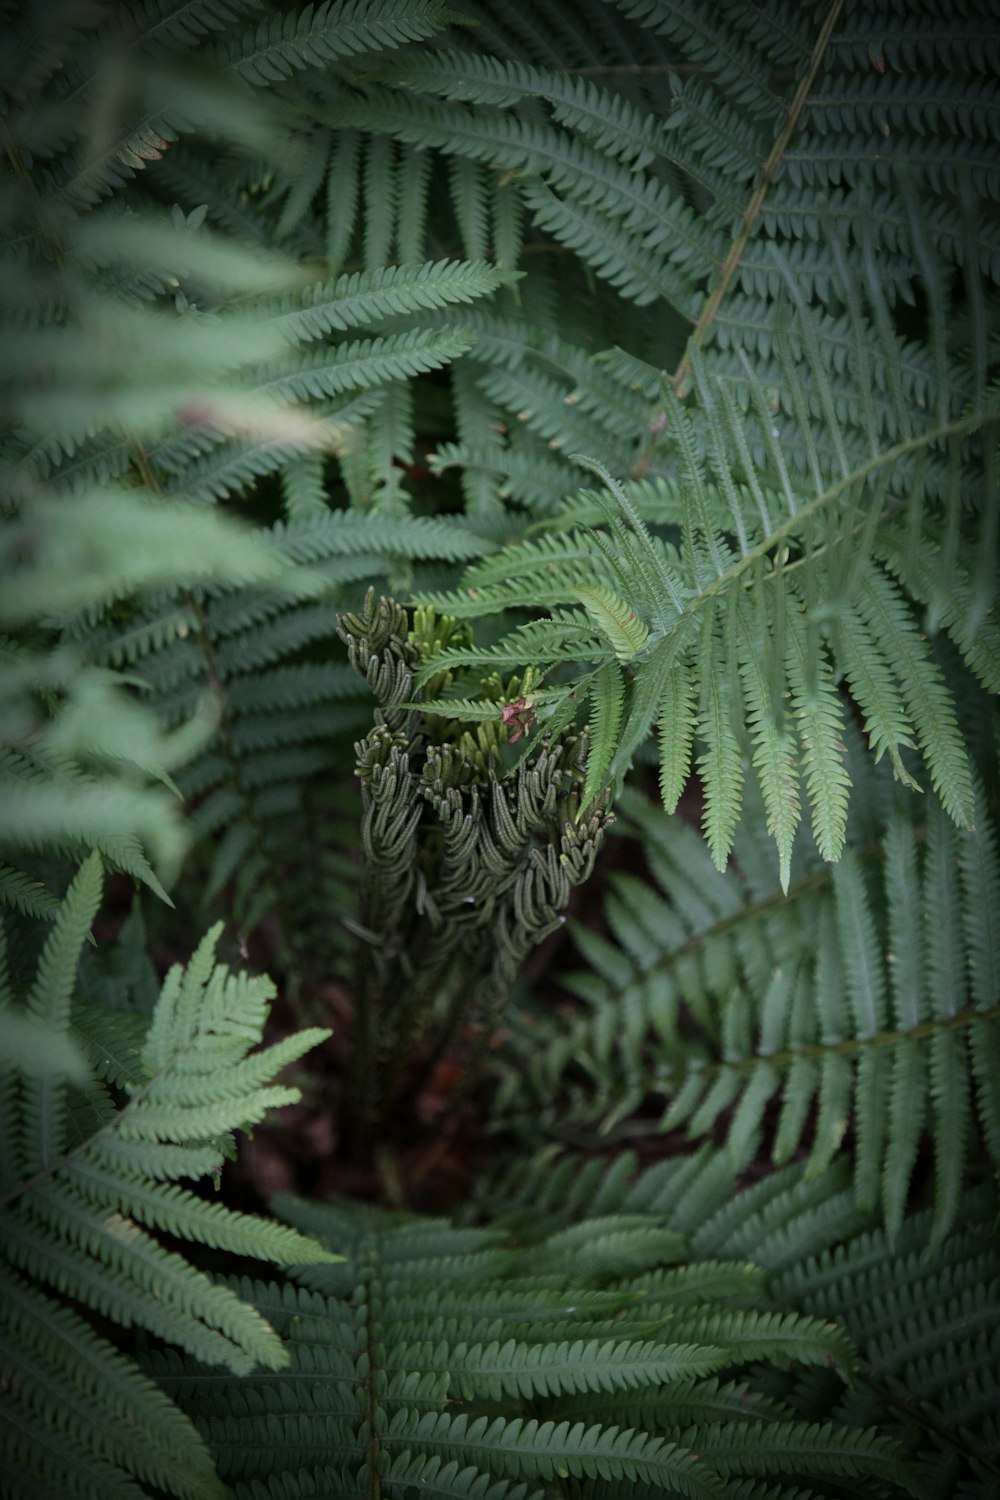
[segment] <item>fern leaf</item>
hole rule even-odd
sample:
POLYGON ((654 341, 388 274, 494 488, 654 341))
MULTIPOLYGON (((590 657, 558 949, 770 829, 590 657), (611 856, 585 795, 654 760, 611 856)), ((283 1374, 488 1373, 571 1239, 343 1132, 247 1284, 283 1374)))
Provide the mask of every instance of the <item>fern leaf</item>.
POLYGON ((890 643, 909 711, 912 715, 918 739, 929 766, 932 781, 947 811, 959 826, 970 827, 973 821, 974 801, 969 764, 956 722, 953 704, 936 666, 930 659, 905 611, 893 585, 879 570, 871 569, 868 574, 860 605, 869 626, 879 638, 890 643))
POLYGON ((839 651, 851 689, 865 717, 865 729, 878 760, 887 750, 895 773, 902 783, 914 790, 919 790, 918 785, 903 763, 900 750, 914 746, 912 723, 902 702, 902 696, 882 651, 878 634, 872 634, 858 613, 844 610, 842 617, 842 628, 839 651))
POLYGON ((293 342, 322 338, 333 330, 342 331, 390 318, 408 315, 457 303, 468 303, 490 294, 513 280, 482 259, 462 262, 441 261, 415 265, 388 266, 342 276, 332 283, 320 284, 294 300, 288 299, 271 310, 270 322, 293 342))
POLYGON ((757 1445, 725 1439, 719 1427, 693 1436, 722 1473, 769 1473, 778 1468, 796 1475, 814 1473, 821 1478, 826 1474, 842 1474, 846 1477, 870 1472, 903 1487, 912 1495, 922 1496, 925 1490, 900 1460, 894 1444, 872 1428, 865 1431, 838 1431, 828 1426, 804 1423, 781 1424, 770 1430, 766 1455, 757 1445))
POLYGON ((574 596, 582 603, 595 623, 605 636, 620 661, 626 663, 642 652, 648 642, 648 629, 628 603, 618 597, 608 589, 594 585, 578 586, 573 591, 574 596))
POLYGON ((161 1338, 181 1344, 198 1358, 247 1374, 259 1362, 278 1369, 287 1360, 281 1343, 261 1317, 177 1256, 167 1252, 128 1218, 93 1211, 67 1190, 48 1187, 32 1191, 33 1217, 3 1213, 5 1248, 8 1259, 18 1270, 43 1279, 55 1289, 121 1325, 145 1328, 161 1338), (159 1298, 151 1296, 153 1285, 158 1288, 159 1298))
MULTIPOLYGON (((884 862, 854 834, 841 861, 827 872, 813 850, 782 903, 776 878, 766 872, 763 811, 751 805, 736 835, 733 867, 722 876, 700 866, 690 832, 641 800, 635 826, 660 891, 651 894, 639 881, 616 881, 605 907, 613 941, 572 929, 590 972, 572 977, 569 987, 587 1003, 586 1014, 534 1024, 520 1081, 507 1081, 501 1119, 545 1108, 547 1120, 565 1120, 613 1139, 642 1099, 662 1102, 661 1129, 686 1128, 692 1137, 714 1130, 724 1110, 731 1110, 725 1155, 735 1164, 745 1160, 762 1125, 774 1160, 788 1161, 813 1127, 808 1180, 818 1183, 847 1144, 855 1167, 854 1201, 870 1210, 880 1204, 887 1228, 897 1233, 925 1131, 935 1139, 941 1223, 950 1223, 973 1149, 972 1089, 985 1090, 984 1060, 995 1053, 995 1001, 980 1010, 966 999, 965 894, 955 877, 962 841, 982 839, 992 848, 992 818, 977 832, 957 834, 935 802, 923 860, 910 824, 898 813, 886 838, 884 862), (698 1032, 686 1038, 687 1017, 697 1021, 698 1032), (943 1100, 953 1095, 955 1107, 946 1119, 943 1100)), ((995 922, 991 880, 986 876, 976 927, 995 922)), ((991 1156, 994 1119, 988 1097, 983 1120, 991 1156)), ((522 1042, 516 1041, 508 1064, 517 1080, 522 1042)))
MULTIPOLYGON (((39 961, 37 976, 28 997, 27 1015, 38 1031, 39 1044, 45 1034, 64 1039, 69 1029, 71 1001, 79 958, 100 901, 103 883, 100 857, 95 853, 81 866, 61 907, 39 961)), ((51 1170, 65 1149, 66 1123, 63 1104, 66 1077, 51 1074, 39 1076, 33 1072, 25 1082, 25 1102, 20 1155, 21 1169, 25 1177, 51 1170)))
POLYGON ((264 88, 304 69, 320 68, 335 60, 388 49, 431 36, 444 24, 447 14, 441 0, 379 0, 378 5, 359 4, 357 0, 330 0, 316 8, 310 4, 299 10, 261 22, 255 32, 230 47, 222 56, 226 69, 251 84, 264 88))
POLYGON ((31 561, 7 580, 0 617, 10 624, 32 618, 37 610, 39 578, 45 579, 46 607, 53 612, 68 613, 119 598, 138 588, 230 579, 238 583, 277 576, 281 566, 264 541, 233 521, 198 506, 180 509, 177 501, 167 502, 132 491, 105 489, 76 495, 71 513, 60 503, 40 500, 24 523, 51 537, 47 547, 35 549, 31 561), (84 548, 90 563, 85 571, 78 567, 84 548), (178 526, 179 513, 185 516, 185 525, 178 526), (58 554, 52 540, 58 531, 58 554))
POLYGON ((914 1041, 905 1038, 897 1048, 893 1058, 887 1126, 888 1146, 884 1162, 882 1188, 886 1227, 891 1242, 897 1238, 901 1228, 910 1184, 919 1148, 921 1122, 925 1119, 928 1082, 923 1052, 914 1041))
POLYGON ((790 690, 791 705, 802 750, 803 768, 809 798, 813 836, 822 858, 833 861, 840 857, 845 840, 850 782, 845 763, 844 712, 841 700, 827 677, 818 671, 810 674, 798 620, 793 614, 787 625, 786 665, 790 690))
POLYGON ((116 1210, 151 1228, 164 1230, 176 1238, 186 1239, 237 1255, 267 1260, 275 1264, 293 1264, 301 1258, 308 1261, 315 1257, 315 1243, 285 1226, 234 1212, 220 1204, 207 1203, 179 1187, 154 1185, 135 1175, 123 1178, 113 1173, 88 1149, 74 1161, 70 1174, 74 1187, 96 1205, 116 1210))
POLYGON ((587 774, 581 799, 581 815, 606 783, 617 740, 625 694, 625 685, 620 668, 616 662, 607 662, 596 674, 590 690, 590 710, 587 774))
POLYGON ((384 1467, 384 1476, 393 1483, 419 1486, 420 1492, 446 1500, 541 1500, 541 1492, 532 1490, 526 1484, 499 1480, 470 1466, 463 1466, 459 1460, 447 1460, 437 1456, 421 1457, 406 1452, 390 1459, 384 1467))
POLYGON ((291 522, 306 520, 327 511, 327 501, 323 481, 323 469, 322 462, 318 455, 309 455, 286 464, 282 470, 282 485, 287 519, 291 522))
POLYGON ((641 241, 623 233, 619 224, 590 204, 563 198, 540 182, 525 185, 523 196, 537 224, 579 255, 613 286, 640 307, 665 299, 686 313, 693 300, 693 289, 689 278, 670 263, 666 256, 653 258, 641 241))
MULTIPOLYGON (((217 1500, 224 1494, 209 1453, 192 1424, 150 1380, 68 1308, 60 1307, 9 1271, 0 1271, 4 1294, 0 1298, 0 1325, 4 1330, 5 1358, 20 1371, 19 1398, 38 1420, 48 1425, 53 1417, 53 1392, 58 1392, 60 1426, 80 1451, 160 1486, 169 1485, 182 1500, 217 1500)), ((109 1470, 106 1483, 114 1483, 109 1470)))
POLYGON ((86 1058, 73 1037, 65 1034, 46 1035, 34 1021, 4 1006, 0 1010, 0 1039, 7 1067, 30 1077, 60 1083, 66 1081, 84 1085, 90 1080, 90 1069, 86 1058))
MULTIPOLYGON (((448 1366, 464 1399, 501 1400, 507 1396, 525 1399, 590 1390, 610 1391, 709 1374, 726 1362, 728 1351, 708 1344, 693 1346, 674 1344, 585 1341, 530 1344, 509 1340, 502 1344, 472 1345, 461 1342, 452 1344, 447 1353, 448 1366)), ((420 1369, 434 1369, 433 1350, 421 1348, 401 1357, 418 1363, 420 1369)))
POLYGON ((657 725, 659 740, 659 785, 661 798, 666 812, 675 810, 688 778, 691 762, 693 736, 697 721, 695 707, 695 692, 690 666, 680 662, 669 675, 665 692, 661 696, 657 725))
MULTIPOLYGON (((136 1493, 133 1475, 199 1500, 222 1494, 197 1433, 111 1345, 53 1299, 63 1298, 122 1327, 140 1327, 204 1360, 246 1373, 259 1363, 276 1370, 288 1361, 282 1342, 258 1311, 157 1242, 141 1223, 237 1253, 302 1262, 331 1261, 332 1255, 301 1234, 204 1201, 170 1181, 178 1176, 219 1171, 219 1134, 258 1112, 271 1098, 297 1099, 297 1090, 262 1087, 282 1064, 328 1033, 316 1031, 245 1058, 262 1034, 272 988, 267 981, 235 979, 213 961, 218 932, 209 935, 185 972, 178 967, 167 980, 146 1038, 142 1024, 115 1030, 106 1013, 90 1005, 71 1008, 81 950, 101 892, 101 860, 95 853, 84 863, 59 909, 39 960, 24 1019, 33 1026, 44 1019, 55 1041, 68 1040, 70 1020, 77 1022, 105 1074, 117 1050, 133 1054, 112 1069, 130 1096, 122 1110, 88 1069, 80 1108, 50 1067, 46 1078, 34 1066, 25 1071, 8 1111, 15 1142, 26 1142, 20 1179, 6 1185, 3 1208, 0 1327, 7 1354, 24 1367, 24 1380, 10 1398, 11 1418, 23 1430, 48 1429, 48 1438, 35 1458, 11 1436, 4 1453, 37 1482, 53 1474, 68 1493, 75 1483, 65 1478, 66 1454, 76 1453, 81 1473, 102 1470, 109 1493, 136 1493), (217 1127, 185 1109, 185 1092, 214 1095, 224 1075, 224 1122, 217 1127), (147 1144, 157 1131, 183 1146, 147 1144), (60 1392, 61 1416, 53 1426, 53 1391, 60 1392), (24 1281, 24 1291, 7 1305, 6 1293, 24 1281), (140 1077, 139 1054, 152 1074, 140 1077)), ((60 1063, 56 1045, 49 1064, 60 1063)))
POLYGON ((738 817, 743 780, 742 759, 732 726, 726 691, 723 663, 714 652, 711 658, 713 666, 704 682, 698 729, 706 747, 698 757, 698 768, 703 781, 705 798, 703 825, 706 839, 716 867, 722 871, 726 866, 738 817))
POLYGON ((792 845, 800 814, 793 748, 787 726, 779 724, 777 716, 781 708, 774 703, 767 674, 768 660, 774 651, 774 645, 768 637, 762 641, 754 631, 744 607, 739 612, 741 631, 739 646, 740 670, 746 703, 747 719, 754 747, 753 762, 760 780, 770 830, 778 847, 782 891, 787 892, 790 875, 792 845))
POLYGON ((502 1474, 543 1478, 593 1475, 608 1480, 642 1482, 659 1487, 669 1486, 688 1500, 719 1500, 719 1489, 691 1456, 673 1444, 616 1427, 586 1426, 581 1422, 541 1422, 519 1418, 508 1421, 497 1419, 437 1416, 429 1415, 417 1423, 391 1418, 385 1440, 391 1447, 418 1442, 432 1452, 459 1453, 464 1461, 489 1464, 502 1474))
POLYGON ((833 886, 836 894, 841 960, 844 966, 849 994, 854 1012, 856 1033, 860 1038, 871 1037, 886 1027, 885 977, 869 900, 865 891, 862 872, 853 853, 846 853, 833 871, 833 886))
POLYGON ((20 870, 4 865, 0 869, 0 901, 28 916, 37 917, 52 917, 58 909, 58 900, 42 883, 20 870))
POLYGON ((394 77, 409 87, 455 99, 506 106, 527 96, 542 98, 552 103, 555 120, 591 140, 597 147, 632 163, 640 171, 663 146, 662 128, 653 116, 644 114, 623 97, 598 88, 590 80, 570 77, 465 51, 451 50, 411 58, 394 77))
POLYGON ((312 354, 297 354, 294 359, 262 370, 254 379, 254 388, 259 394, 273 399, 309 401, 338 395, 346 391, 370 388, 439 368, 472 348, 475 338, 473 330, 459 327, 443 330, 417 329, 407 333, 356 341, 312 354))

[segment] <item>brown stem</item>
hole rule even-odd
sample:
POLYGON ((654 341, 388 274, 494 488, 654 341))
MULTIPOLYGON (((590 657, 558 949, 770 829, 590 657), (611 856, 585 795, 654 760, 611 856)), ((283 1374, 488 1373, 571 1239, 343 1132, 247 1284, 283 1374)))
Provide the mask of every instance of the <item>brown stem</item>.
MULTIPOLYGON (((760 177, 749 203, 742 216, 744 222, 721 266, 719 277, 704 304, 681 359, 671 379, 672 388, 680 399, 685 395, 691 368, 691 351, 700 348, 714 320, 744 253, 774 176, 780 164, 805 105, 841 11, 843 0, 833 1, 810 57, 808 65, 788 109, 785 121, 762 168, 760 177)), ((642 478, 648 470, 655 452, 655 437, 633 465, 633 477, 642 478)))

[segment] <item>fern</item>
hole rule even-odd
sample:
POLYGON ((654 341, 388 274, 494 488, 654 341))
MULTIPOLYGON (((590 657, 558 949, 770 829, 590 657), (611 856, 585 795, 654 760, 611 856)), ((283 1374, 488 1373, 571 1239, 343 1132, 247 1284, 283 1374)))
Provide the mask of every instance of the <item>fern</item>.
POLYGON ((845 1325, 859 1338, 865 1377, 840 1408, 841 1415, 854 1426, 867 1424, 877 1403, 892 1413, 890 1423, 913 1456, 918 1454, 930 1494, 945 1496, 961 1484, 969 1495, 987 1494, 996 1486, 995 1441, 995 1248, 990 1226, 992 1203, 982 1192, 963 1203, 955 1233, 943 1246, 933 1247, 933 1230, 927 1215, 911 1218, 891 1248, 879 1233, 856 1236, 834 1252, 805 1260, 781 1273, 779 1295, 792 1304, 812 1311, 820 1300, 841 1309, 845 1325))
POLYGON ((208 1454, 192 1425, 108 1342, 107 1324, 138 1328, 235 1371, 281 1367, 287 1357, 278 1337, 260 1314, 158 1242, 155 1232, 278 1264, 328 1257, 314 1242, 286 1229, 208 1202, 177 1182, 219 1172, 228 1133, 258 1121, 267 1109, 297 1098, 299 1091, 273 1083, 282 1068, 327 1035, 314 1029, 259 1053, 249 1051, 260 1040, 273 986, 235 975, 213 962, 218 928, 203 941, 187 968, 170 971, 137 1054, 117 1076, 93 1037, 105 1026, 113 1035, 113 1013, 87 1016, 76 1031, 74 996, 77 963, 101 896, 101 861, 95 853, 84 863, 56 913, 29 991, 22 1001, 8 984, 2 998, 4 1030, 15 1045, 5 1050, 4 1081, 6 1157, 2 1200, 5 1399, 4 1469, 17 1494, 38 1488, 87 1496, 99 1479, 126 1494, 129 1475, 188 1497, 221 1494, 208 1454), (82 1313, 60 1304, 63 1297, 100 1318, 100 1333, 82 1313), (126 1096, 117 1108, 110 1078, 126 1096))
MULTIPOLYGON (((731 398, 718 404, 708 388, 700 356, 692 353, 691 362, 711 422, 711 461, 720 479, 714 492, 707 487, 689 419, 668 392, 666 415, 671 420, 690 487, 680 517, 682 542, 677 558, 668 562, 622 490, 616 495, 628 521, 614 529, 615 546, 594 538, 608 565, 596 573, 603 581, 583 584, 574 544, 554 535, 538 602, 579 600, 599 624, 615 657, 629 663, 649 644, 669 643, 672 664, 697 661, 689 621, 715 640, 699 661, 706 753, 699 762, 712 819, 705 828, 720 868, 728 857, 740 793, 734 770, 741 739, 750 748, 787 883, 791 844, 799 814, 797 781, 805 779, 816 842, 828 858, 836 858, 843 844, 848 784, 841 751, 843 712, 835 691, 837 676, 846 673, 868 716, 869 734, 878 755, 887 750, 901 780, 911 779, 901 752, 916 742, 944 805, 960 826, 971 822, 971 784, 954 717, 940 674, 920 639, 904 598, 879 553, 878 514, 895 465, 915 454, 914 439, 851 468, 832 396, 823 403, 841 476, 828 483, 804 412, 802 429, 817 494, 803 506, 795 497, 782 451, 764 427, 764 442, 784 487, 789 518, 775 522, 757 486, 768 534, 762 539, 750 504, 753 487, 739 484, 728 453, 751 454, 750 440, 731 398), (730 697, 725 726, 711 704, 723 660, 734 665, 744 690, 742 707, 730 697), (836 620, 841 607, 868 629, 865 646, 844 642, 849 627, 836 620), (817 629, 812 601, 825 574, 830 625, 817 629), (872 669, 880 648, 884 642, 901 690, 872 669), (861 486, 875 481, 879 495, 863 524, 858 521, 861 486), (798 735, 784 721, 783 700, 793 696, 798 735), (677 614, 663 614, 664 592, 676 603, 677 614), (830 506, 843 507, 844 521, 834 521, 830 506), (847 563, 848 537, 860 533, 847 563), (753 605, 743 592, 751 575, 753 605), (790 542, 797 551, 789 567, 790 542)), ((467 578, 468 597, 448 596, 450 608, 481 612, 529 602, 516 579, 526 566, 535 573, 537 552, 520 543, 467 578), (501 576, 505 583, 486 592, 478 586, 501 576)), ((633 702, 621 734, 626 747, 640 743, 663 706, 663 677, 654 673, 654 652, 635 664, 633 702)), ((994 682, 993 647, 972 649, 955 603, 944 606, 955 638, 988 687, 994 682)), ((826 388, 818 342, 805 306, 800 307, 803 343, 815 385, 826 388)), ((926 435, 931 443, 966 427, 963 419, 926 435)), ((751 375, 751 396, 763 420, 764 394, 751 375)), ((673 769, 673 780, 681 784, 693 750, 673 769)), ((609 768, 619 776, 628 765, 623 755, 609 768)), ((518 661, 515 636, 508 664, 518 661)))
MULTIPOLYGON (((642 1172, 630 1151, 607 1160, 548 1149, 528 1159, 517 1156, 480 1187, 479 1206, 524 1234, 555 1236, 588 1229, 588 1204, 599 1204, 610 1220, 655 1221, 691 1238, 692 1257, 686 1265, 645 1274, 635 1282, 649 1298, 665 1294, 676 1300, 665 1333, 720 1332, 730 1315, 724 1308, 705 1318, 696 1306, 699 1295, 761 1297, 764 1288, 783 1311, 771 1316, 769 1337, 788 1333, 790 1354, 804 1333, 803 1312, 817 1321, 834 1316, 855 1343, 854 1379, 846 1395, 836 1372, 787 1362, 784 1372, 764 1373, 755 1392, 760 1418, 769 1423, 779 1415, 766 1404, 772 1398, 792 1403, 802 1422, 791 1443, 803 1440, 807 1423, 830 1417, 858 1434, 885 1412, 898 1439, 919 1465, 930 1495, 989 1495, 995 1485, 995 1358, 996 1296, 995 1195, 979 1188, 965 1198, 953 1233, 936 1244, 930 1213, 907 1215, 893 1245, 852 1204, 845 1173, 837 1168, 818 1179, 800 1165, 783 1168, 735 1193, 733 1167, 707 1144, 690 1157, 668 1159, 642 1172)), ((732 1426, 725 1385, 712 1393, 739 1451, 753 1442, 747 1425, 732 1426)), ((697 1430, 708 1454, 722 1424, 697 1430)), ((865 1480, 875 1494, 884 1492, 876 1480, 865 1480)), ((782 1364, 773 1343, 770 1360, 782 1364)))
POLYGON ((470 302, 499 288, 506 280, 487 264, 442 262, 413 266, 380 267, 374 272, 359 272, 340 277, 332 286, 317 286, 306 298, 298 297, 273 310, 274 323, 294 342, 319 338, 335 330, 341 331, 379 320, 445 306, 453 302, 470 302))
POLYGON ((983 935, 996 929, 996 838, 993 820, 981 802, 975 831, 956 834, 942 812, 931 809, 920 837, 898 809, 881 839, 867 840, 861 828, 831 875, 803 853, 784 903, 776 902, 776 879, 760 845, 761 824, 738 837, 733 870, 724 876, 710 870, 690 829, 659 816, 645 800, 630 792, 623 803, 645 845, 657 890, 628 874, 614 877, 607 912, 615 943, 578 927, 574 936, 593 971, 568 980, 586 1008, 566 1021, 546 1021, 544 1048, 537 1018, 524 1030, 503 1070, 504 1111, 536 1113, 556 1132, 565 1120, 588 1120, 604 1131, 657 1098, 661 1130, 684 1126, 693 1139, 712 1131, 728 1111, 727 1150, 735 1165, 745 1164, 765 1140, 776 1162, 788 1161, 808 1145, 810 1173, 820 1174, 842 1146, 851 1121, 857 1200, 866 1209, 880 1204, 890 1238, 900 1230, 922 1133, 933 1133, 937 1190, 933 1235, 944 1237, 957 1214, 964 1172, 978 1156, 972 1110, 974 1097, 988 1145, 993 1139, 992 1093, 977 1061, 996 1024, 996 989, 965 945, 965 931, 983 935), (685 1041, 685 1016, 698 1017, 698 1035, 685 1041))
POLYGON ((263 22, 247 37, 233 44, 224 58, 225 68, 248 82, 265 87, 298 71, 319 66, 333 60, 379 51, 431 35, 447 16, 441 0, 399 0, 361 8, 354 0, 329 0, 323 5, 263 22))
POLYGON ((1000 1162, 997 1101, 996 604, 997 17, 985 9, 593 0, 331 3, 149 0, 99 16, 75 2, 12 12, 0 57, 4 141, 0 753, 3 1457, 12 1494, 335 1494, 812 1496, 838 1489, 976 1496, 995 1488, 995 1328, 986 1177, 1000 1162), (277 1076, 325 1033, 337 1021, 303 1105, 330 1148, 316 1179, 429 1203, 433 1160, 472 1161, 471 1227, 352 1207, 285 1206, 338 1253, 272 1286, 210 1279, 234 1254, 288 1262, 322 1253, 299 1232, 203 1196, 239 1130, 298 1093, 277 1076), (615 798, 629 822, 601 900, 572 895, 581 971, 560 1001, 542 975, 573 888, 591 874, 615 798), (279 1002, 263 1047, 271 983, 215 965, 216 926, 185 970, 158 973, 221 913, 237 948, 276 973, 279 1002), (529 1154, 493 1172, 511 1135, 529 1154))
POLYGON ((572 1246, 565 1235, 513 1250, 495 1229, 458 1229, 443 1221, 416 1221, 347 1205, 322 1208, 283 1200, 280 1211, 302 1229, 349 1248, 347 1265, 295 1273, 305 1289, 240 1284, 290 1336, 293 1364, 288 1383, 223 1381, 164 1357, 152 1366, 162 1388, 198 1413, 209 1443, 237 1496, 257 1494, 254 1477, 275 1488, 301 1468, 302 1493, 380 1483, 390 1492, 418 1483, 433 1493, 553 1494, 572 1477, 587 1481, 587 1493, 617 1494, 624 1482, 645 1492, 713 1497, 742 1494, 739 1476, 751 1472, 758 1422, 773 1441, 767 1467, 779 1478, 773 1494, 814 1493, 796 1487, 822 1453, 827 1472, 881 1474, 908 1483, 891 1447, 879 1438, 798 1423, 775 1402, 760 1411, 738 1372, 753 1359, 802 1360, 807 1364, 851 1366, 850 1346, 816 1319, 768 1314, 746 1265, 676 1265, 684 1240, 663 1234, 661 1217, 625 1214, 587 1224, 572 1246), (730 1412, 743 1394, 740 1452, 700 1451, 708 1430, 691 1427, 730 1397, 730 1412), (686 1335, 706 1319, 701 1296, 713 1285, 717 1324, 729 1343, 686 1335), (592 1258, 594 1235, 633 1247, 618 1270, 592 1258), (656 1437, 643 1427, 646 1402, 658 1400, 656 1437), (265 1465, 248 1453, 248 1440, 266 1451, 265 1465), (567 1325, 583 1337, 565 1339, 567 1325))

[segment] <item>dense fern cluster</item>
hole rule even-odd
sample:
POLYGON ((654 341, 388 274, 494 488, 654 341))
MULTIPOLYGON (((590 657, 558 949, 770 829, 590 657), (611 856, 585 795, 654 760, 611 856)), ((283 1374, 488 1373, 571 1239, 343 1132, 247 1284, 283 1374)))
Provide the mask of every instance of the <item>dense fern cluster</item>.
POLYGON ((992 4, 842 0, 490 0, 144 0, 8 5, 0 54, 2 409, 0 532, 0 1462, 11 1497, 567 1496, 822 1497, 846 1491, 980 1500, 1000 1494, 994 1177, 1000 1162, 1000 868, 997 850, 997 633, 1000 14, 992 4), (469 1199, 449 1219, 285 1198, 272 1218, 238 1211, 225 1163, 268 1111, 302 1100, 341 1149, 330 1175, 405 1202, 404 1137, 433 1115, 484 1145, 469 1199), (580 968, 517 972, 568 907, 580 968), (598 856, 614 803, 620 814, 605 881, 598 856), (451 1068, 449 1104, 428 1081, 451 1068))

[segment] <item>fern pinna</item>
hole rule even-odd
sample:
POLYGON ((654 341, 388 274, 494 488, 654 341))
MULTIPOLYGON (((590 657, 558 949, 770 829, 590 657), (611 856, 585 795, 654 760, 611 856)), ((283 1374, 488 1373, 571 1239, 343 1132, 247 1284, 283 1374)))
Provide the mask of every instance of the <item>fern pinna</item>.
POLYGON ((256 1123, 267 1110, 298 1098, 298 1090, 274 1083, 281 1069, 328 1034, 312 1028, 256 1053, 274 988, 267 980, 235 975, 214 961, 219 929, 208 934, 186 968, 171 969, 150 1017, 78 999, 75 972, 101 897, 101 861, 95 852, 81 868, 56 913, 23 1005, 16 1002, 17 966, 3 963, 0 1018, 4 1155, 0 1223, 0 1255, 5 1475, 15 1493, 67 1494, 91 1500, 95 1493, 137 1494, 135 1479, 193 1499, 222 1495, 211 1459, 193 1427, 107 1338, 111 1328, 141 1330, 233 1372, 285 1367, 288 1356, 279 1336, 259 1313, 158 1240, 156 1231, 234 1254, 283 1263, 329 1258, 317 1243, 272 1222, 231 1211, 192 1192, 183 1180, 218 1176, 234 1130, 256 1123))
MULTIPOLYGON (((997 1201, 994 1187, 984 1185, 965 1196, 948 1237, 937 1235, 931 1212, 908 1213, 891 1240, 856 1203, 846 1164, 838 1163, 819 1176, 803 1163, 781 1168, 734 1193, 735 1167, 725 1154, 705 1143, 692 1154, 663 1161, 644 1172, 630 1150, 581 1162, 578 1152, 548 1148, 507 1166, 479 1185, 475 1207, 524 1237, 588 1232, 588 1214, 605 1226, 648 1222, 648 1215, 687 1240, 691 1269, 706 1287, 723 1262, 750 1259, 765 1273, 771 1306, 781 1310, 769 1327, 775 1338, 787 1313, 836 1318, 855 1343, 853 1378, 845 1392, 841 1373, 823 1365, 755 1368, 754 1391, 790 1404, 804 1423, 829 1419, 861 1431, 877 1420, 896 1435, 920 1476, 920 1491, 941 1500, 960 1494, 984 1500, 995 1495, 998 1475, 996 1322, 1000 1266, 995 1231, 997 1201)), ((723 1343, 730 1316, 723 1306, 699 1324, 699 1332, 723 1343)), ((896 1497, 900 1489, 872 1475, 864 1479, 864 1494, 896 1497)), ((768 1444, 759 1444, 762 1466, 768 1444)))

